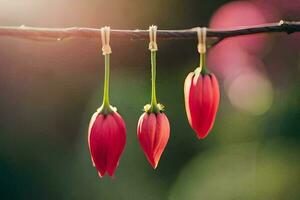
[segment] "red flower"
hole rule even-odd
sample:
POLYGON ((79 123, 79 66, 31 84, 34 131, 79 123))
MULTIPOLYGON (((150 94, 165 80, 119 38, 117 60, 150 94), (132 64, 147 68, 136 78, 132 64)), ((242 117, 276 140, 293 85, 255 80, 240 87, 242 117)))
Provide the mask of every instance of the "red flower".
POLYGON ((170 128, 168 119, 165 114, 161 112, 155 113, 150 113, 144 112, 141 116, 139 120, 137 129, 137 133, 141 148, 142 148, 148 160, 154 169, 157 167, 158 163, 166 145, 168 141, 170 133, 170 128))
POLYGON ((90 152, 93 164, 96 168, 100 177, 104 176, 107 171, 109 176, 113 176, 116 168, 118 165, 120 157, 124 149, 126 141, 126 131, 125 124, 121 116, 115 111, 105 115, 98 112, 93 115, 90 123, 89 130, 88 140, 90 152))
POLYGON ((215 118, 219 103, 220 96, 218 82, 216 78, 212 73, 200 72, 196 70, 195 72, 191 72, 187 77, 184 84, 185 103, 186 111, 189 123, 196 133, 199 139, 204 139, 212 128, 214 123, 215 118))
POLYGON ((156 38, 156 34, 157 26, 149 26, 149 34, 150 38, 149 49, 151 52, 151 76, 152 82, 151 99, 151 103, 144 106, 145 111, 141 116, 138 123, 137 130, 137 134, 140 145, 144 152, 148 160, 154 169, 157 168, 158 163, 168 141, 170 133, 170 127, 168 119, 163 112, 164 106, 157 102, 156 93, 156 53, 157 49, 156 38))

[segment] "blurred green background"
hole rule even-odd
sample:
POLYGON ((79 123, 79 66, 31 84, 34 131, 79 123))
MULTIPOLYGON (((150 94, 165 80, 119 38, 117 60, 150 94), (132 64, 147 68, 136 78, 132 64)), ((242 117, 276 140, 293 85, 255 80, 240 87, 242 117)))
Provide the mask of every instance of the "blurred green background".
MULTIPOLYGON (((127 127, 127 143, 114 179, 106 177, 100 179, 91 162, 87 142, 87 129, 90 118, 102 102, 104 62, 102 57, 100 40, 77 39, 58 41, 34 41, 5 37, 0 37, 0 199, 101 199, 106 200, 119 199, 142 200, 162 199, 215 200, 252 199, 293 200, 300 199, 300 36, 299 32, 291 35, 277 34, 234 38, 219 44, 210 51, 208 66, 219 78, 221 93, 221 102, 213 130, 205 140, 197 140, 186 119, 183 98, 183 83, 187 74, 197 66, 199 57, 196 48, 197 40, 183 41, 178 40, 160 41, 157 62, 157 84, 158 100, 165 105, 171 128, 171 136, 156 171, 151 168, 139 146, 136 135, 137 120, 142 113, 143 106, 150 101, 150 55, 147 41, 112 40, 111 71, 111 102, 123 117, 127 127)), ((181 29, 199 26, 225 27, 277 21, 281 19, 300 20, 300 0, 267 0, 245 1, 207 0, 199 1, 165 0, 142 1, 100 0, 0 0, 0 25, 24 25, 51 27, 81 26, 98 28, 105 25, 118 29, 147 29, 149 25, 155 24, 162 29, 181 29)))

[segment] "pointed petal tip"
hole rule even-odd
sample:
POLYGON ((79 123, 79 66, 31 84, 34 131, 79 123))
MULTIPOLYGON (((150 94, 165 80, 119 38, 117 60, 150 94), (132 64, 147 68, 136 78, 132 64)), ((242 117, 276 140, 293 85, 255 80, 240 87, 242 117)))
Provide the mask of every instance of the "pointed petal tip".
POLYGON ((194 128, 192 127, 193 130, 196 135, 197 139, 202 140, 206 138, 208 136, 209 132, 203 132, 203 130, 198 130, 200 129, 194 128))
POLYGON ((155 170, 157 168, 158 164, 158 162, 152 161, 154 162, 151 161, 150 163, 153 169, 155 170))
POLYGON ((108 174, 113 180, 115 176, 114 177, 115 171, 113 169, 112 171, 110 170, 106 172, 108 173, 108 174))
MULTIPOLYGON (((114 173, 108 173, 107 171, 107 175, 113 180, 115 179, 115 177, 114 173)), ((104 176, 106 172, 100 173, 102 172, 98 172, 98 175, 101 180, 104 176)))
POLYGON ((105 173, 103 174, 100 173, 102 172, 98 172, 98 175, 100 179, 102 179, 105 173))
POLYGON ((208 133, 206 134, 199 133, 201 134, 196 133, 198 134, 196 134, 198 139, 201 140, 205 139, 208 135, 208 133))

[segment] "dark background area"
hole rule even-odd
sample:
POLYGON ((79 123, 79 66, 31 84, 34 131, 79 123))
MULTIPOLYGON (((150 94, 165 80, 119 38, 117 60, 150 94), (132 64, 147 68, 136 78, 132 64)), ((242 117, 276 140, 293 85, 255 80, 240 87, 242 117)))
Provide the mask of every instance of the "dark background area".
MULTIPOLYGON (((176 40, 158 41, 157 70, 157 83, 158 101, 165 105, 171 128, 171 137, 157 169, 153 170, 147 162, 137 140, 136 133, 137 121, 144 105, 150 102, 150 54, 148 48, 148 41, 112 40, 110 99, 124 119, 127 127, 127 143, 114 179, 106 177, 100 179, 91 163, 87 141, 87 129, 90 118, 102 102, 104 64, 100 40, 74 39, 59 41, 35 41, 4 37, 0 39, 0 199, 144 199, 189 199, 252 199, 295 200, 300 198, 300 45, 300 33, 289 35, 283 33, 241 37, 226 40, 209 50, 208 68, 220 78, 221 100, 214 128, 205 140, 198 140, 188 124, 184 108, 183 93, 183 83, 186 75, 197 67, 199 56, 196 50, 197 40, 176 40)), ((166 1, 76 0, 9 0, 0 0, 0 25, 12 26, 19 25, 50 27, 65 27, 78 26, 99 28, 105 25, 118 29, 147 29, 149 25, 155 24, 161 29, 184 29, 198 26, 225 27, 273 22, 283 19, 300 20, 300 0, 230 1, 221 0, 189 1, 171 0, 166 1)))

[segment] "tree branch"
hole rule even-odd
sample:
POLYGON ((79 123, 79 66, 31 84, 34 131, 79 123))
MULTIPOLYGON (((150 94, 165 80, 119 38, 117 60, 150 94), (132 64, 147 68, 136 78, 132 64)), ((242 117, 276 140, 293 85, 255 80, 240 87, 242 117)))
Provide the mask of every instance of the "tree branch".
MULTIPOLYGON (((68 38, 81 38, 100 39, 100 29, 90 28, 70 27, 72 28, 42 28, 22 26, 17 27, 11 26, 0 26, 0 36, 5 36, 28 39, 41 40, 62 40, 68 38)), ((289 34, 296 32, 300 32, 300 22, 290 22, 281 20, 279 23, 272 23, 259 25, 249 26, 244 26, 228 29, 207 29, 207 37, 211 37, 215 38, 219 41, 225 38, 237 36, 254 34, 261 33, 281 32, 285 32, 289 34)), ((197 39, 197 31, 193 28, 192 29, 180 30, 157 30, 157 39, 197 39)), ((121 30, 111 29, 111 38, 134 39, 140 39, 142 40, 149 39, 149 34, 148 30, 121 30)))

